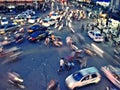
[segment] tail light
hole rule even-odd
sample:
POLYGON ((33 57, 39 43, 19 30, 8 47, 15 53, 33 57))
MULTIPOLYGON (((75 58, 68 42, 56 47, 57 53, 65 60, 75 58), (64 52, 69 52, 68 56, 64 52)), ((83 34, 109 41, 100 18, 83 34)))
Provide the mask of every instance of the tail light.
POLYGON ((35 40, 37 40, 35 38, 31 38, 33 42, 35 40))
POLYGON ((99 78, 102 78, 101 74, 100 76, 99 74, 99 78))

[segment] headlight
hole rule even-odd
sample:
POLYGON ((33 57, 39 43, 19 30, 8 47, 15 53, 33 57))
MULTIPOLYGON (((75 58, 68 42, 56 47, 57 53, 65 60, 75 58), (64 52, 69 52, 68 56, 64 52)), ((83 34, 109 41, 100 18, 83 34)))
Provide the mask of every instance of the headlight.
POLYGON ((33 30, 28 30, 28 32, 33 32, 33 30))
POLYGON ((6 32, 4 31, 0 31, 0 34, 4 34, 6 32))
POLYGON ((68 88, 73 89, 73 83, 69 83, 68 86, 68 88))

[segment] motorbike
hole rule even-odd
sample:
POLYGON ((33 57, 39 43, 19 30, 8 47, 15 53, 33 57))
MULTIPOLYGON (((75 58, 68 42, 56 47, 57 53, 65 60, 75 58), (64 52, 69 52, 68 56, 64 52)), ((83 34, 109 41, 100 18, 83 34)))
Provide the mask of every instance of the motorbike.
POLYGON ((108 86, 104 89, 107 90, 118 90, 118 89, 111 87, 108 86))
POLYGON ((65 66, 67 70, 69 70, 73 68, 74 68, 75 64, 72 62, 65 62, 65 66))
POLYGON ((71 44, 70 47, 73 51, 77 51, 78 49, 78 48, 75 44, 71 44))
POLYGON ((50 38, 50 44, 54 45, 52 46, 61 47, 63 45, 63 41, 62 43, 61 38, 62 37, 56 36, 52 39, 52 37, 48 37, 50 38))
POLYGON ((25 87, 23 84, 23 80, 20 76, 20 75, 14 72, 8 72, 8 82, 13 85, 22 89, 26 88, 25 87))
POLYGON ((87 48, 85 48, 84 51, 87 55, 94 56, 96 56, 96 53, 94 51, 87 48))
POLYGON ((64 44, 60 41, 56 40, 54 41, 53 42, 54 46, 59 47, 60 47, 64 44))
POLYGON ((24 34, 20 33, 16 33, 18 34, 15 34, 15 37, 16 43, 22 43, 24 40, 24 34))
POLYGON ((51 80, 48 85, 47 90, 60 90, 59 82, 55 80, 51 80))
POLYGON ((59 27, 59 23, 58 20, 55 24, 54 28, 58 28, 59 27))
POLYGON ((120 41, 113 40, 112 45, 114 47, 119 47, 120 45, 120 41))
POLYGON ((54 46, 59 47, 61 47, 63 44, 61 40, 61 38, 57 37, 56 37, 54 41, 52 41, 54 46))
POLYGON ((61 30, 63 28, 63 24, 61 24, 58 28, 58 30, 61 30))
POLYGON ((120 48, 116 48, 113 50, 114 54, 119 55, 120 53, 120 48))

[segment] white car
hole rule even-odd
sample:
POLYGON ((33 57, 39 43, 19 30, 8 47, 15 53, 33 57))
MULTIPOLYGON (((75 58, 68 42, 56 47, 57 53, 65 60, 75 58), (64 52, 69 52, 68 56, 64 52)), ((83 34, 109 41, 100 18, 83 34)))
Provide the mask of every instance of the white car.
POLYGON ((43 26, 48 27, 55 24, 55 20, 50 18, 46 18, 44 19, 40 22, 43 26))
POLYGON ((107 66, 103 66, 101 69, 104 73, 107 78, 116 86, 120 89, 120 68, 116 67, 111 66, 113 65, 109 65, 107 66))
POLYGON ((92 39, 94 40, 92 41, 99 42, 103 42, 104 40, 104 39, 101 33, 99 32, 101 31, 95 30, 92 30, 88 31, 88 36, 92 39))
POLYGON ((29 19, 28 18, 28 23, 32 24, 36 22, 38 21, 36 20, 40 17, 34 16, 32 17, 29 19))
POLYGON ((57 13, 52 13, 51 15, 50 13, 50 18, 55 20, 60 18, 60 15, 57 13))
POLYGON ((98 83, 101 79, 101 76, 98 71, 95 67, 90 67, 88 68, 82 69, 68 76, 65 80, 65 82, 69 89, 73 90, 73 89, 84 86, 90 84, 94 83, 98 83))
POLYGON ((5 25, 9 23, 8 19, 6 18, 5 20, 4 17, 1 21, 1 25, 5 25))

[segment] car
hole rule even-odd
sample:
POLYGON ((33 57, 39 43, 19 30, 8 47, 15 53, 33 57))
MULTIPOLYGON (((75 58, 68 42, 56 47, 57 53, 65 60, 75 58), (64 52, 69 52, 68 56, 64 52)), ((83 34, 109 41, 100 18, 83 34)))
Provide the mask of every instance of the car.
POLYGON ((46 17, 48 18, 46 18, 41 21, 40 20, 41 25, 48 27, 55 24, 55 19, 53 19, 46 17))
POLYGON ((52 19, 56 20, 60 18, 60 15, 57 13, 53 13, 49 15, 51 19, 52 19))
POLYGON ((18 14, 13 21, 14 23, 19 24, 25 23, 27 19, 26 16, 22 15, 23 14, 18 14))
POLYGON ((38 24, 31 26, 27 31, 29 34, 34 32, 37 31, 46 31, 47 29, 47 27, 42 26, 38 24))
POLYGON ((31 10, 24 11, 28 14, 31 15, 35 15, 36 14, 35 11, 31 10))
POLYGON ((37 21, 39 17, 35 16, 32 17, 28 19, 28 23, 32 24, 36 22, 37 22, 37 21))
POLYGON ((94 40, 92 41, 99 42, 103 42, 104 40, 104 39, 100 31, 96 30, 89 30, 88 32, 88 36, 92 39, 94 40))
POLYGON ((114 85, 120 89, 120 68, 112 66, 113 65, 109 65, 107 66, 102 66, 101 69, 105 75, 114 85))
POLYGON ((41 40, 45 38, 49 35, 49 32, 45 31, 38 31, 34 32, 28 36, 28 40, 32 42, 34 42, 38 40, 41 40))
POLYGON ((5 20, 4 17, 1 21, 1 25, 5 25, 9 23, 8 19, 6 18, 5 20))
POLYGON ((24 17, 28 19, 31 18, 31 15, 27 14, 29 13, 23 12, 21 13, 22 17, 24 17))
POLYGON ((4 25, 0 26, 0 34, 4 34, 4 33, 9 31, 9 32, 18 30, 19 26, 14 24, 6 24, 8 25, 4 25))
POLYGON ((96 83, 100 82, 101 78, 101 76, 97 68, 95 67, 88 67, 90 68, 85 68, 75 72, 75 73, 72 74, 68 76, 65 80, 65 82, 68 88, 72 90, 76 88, 84 86, 89 84, 96 83))

